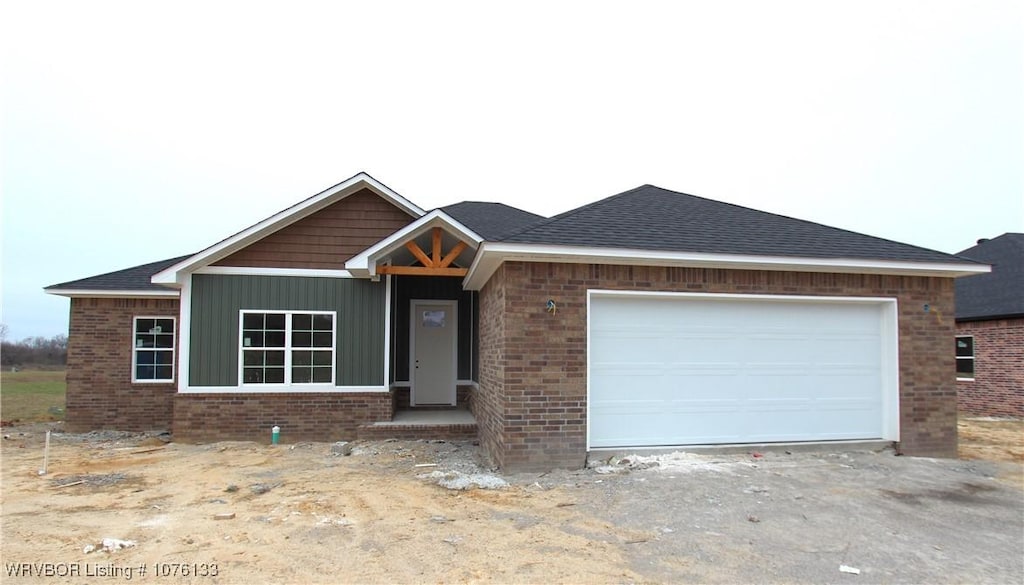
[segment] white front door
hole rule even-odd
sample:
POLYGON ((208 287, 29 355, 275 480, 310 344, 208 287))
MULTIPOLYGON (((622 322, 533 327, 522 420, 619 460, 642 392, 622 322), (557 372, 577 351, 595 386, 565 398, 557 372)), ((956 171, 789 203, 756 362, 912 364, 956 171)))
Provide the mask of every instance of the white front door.
POLYGON ((411 300, 410 367, 412 388, 410 400, 411 406, 428 405, 456 405, 456 368, 457 346, 457 301, 411 300))

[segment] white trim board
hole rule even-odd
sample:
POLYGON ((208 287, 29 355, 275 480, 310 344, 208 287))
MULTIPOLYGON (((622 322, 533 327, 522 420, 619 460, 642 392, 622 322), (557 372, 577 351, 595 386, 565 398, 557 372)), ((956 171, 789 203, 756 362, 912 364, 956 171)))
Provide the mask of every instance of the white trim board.
POLYGON ((347 270, 284 268, 254 267, 210 266, 205 266, 194 271, 193 274, 230 275, 261 276, 311 277, 316 278, 356 278, 347 270))
POLYGON ((350 393, 384 393, 389 392, 389 388, 385 386, 332 386, 328 387, 323 385, 266 385, 266 387, 247 386, 243 387, 237 386, 200 386, 196 387, 190 386, 179 388, 178 393, 183 394, 235 394, 239 395, 256 394, 284 394, 307 393, 341 394, 350 393))
POLYGON ((414 218, 422 217, 426 212, 364 172, 362 172, 326 190, 281 211, 207 248, 200 252, 157 273, 151 278, 151 282, 158 284, 181 285, 184 274, 213 263, 275 232, 363 189, 368 188, 414 218))
POLYGON ((178 290, 169 289, 165 291, 149 290, 100 290, 78 289, 44 289, 44 293, 59 296, 63 296, 71 298, 179 298, 180 294, 178 290))
POLYGON ((497 242, 483 242, 462 284, 468 290, 479 290, 503 262, 510 261, 684 267, 813 272, 855 273, 955 277, 991 272, 991 267, 983 264, 918 262, 843 258, 816 258, 656 251, 650 250, 532 244, 513 244, 497 242))

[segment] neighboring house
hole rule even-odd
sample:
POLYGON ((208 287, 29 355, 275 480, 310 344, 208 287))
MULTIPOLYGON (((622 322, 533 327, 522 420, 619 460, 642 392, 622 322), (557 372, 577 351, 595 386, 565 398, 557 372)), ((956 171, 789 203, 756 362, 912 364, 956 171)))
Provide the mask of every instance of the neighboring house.
POLYGON ((1024 233, 1006 233, 996 238, 979 240, 977 245, 957 255, 991 265, 992 272, 956 280, 956 342, 957 382, 960 410, 970 415, 1024 417, 1024 233))
POLYGON ((177 440, 268 439, 272 424, 289 440, 328 440, 396 434, 450 436, 469 429, 497 465, 516 470, 582 466, 590 450, 681 445, 872 440, 894 441, 905 454, 955 457, 957 444, 954 357, 943 340, 953 337, 954 277, 987 272, 988 266, 946 254, 647 185, 547 219, 500 204, 467 202, 426 212, 363 172, 195 254, 48 287, 46 292, 71 297, 68 369, 67 428, 171 428, 177 440), (473 416, 468 425, 428 426, 433 409, 468 406, 473 416), (425 410, 406 424, 410 409, 425 410))

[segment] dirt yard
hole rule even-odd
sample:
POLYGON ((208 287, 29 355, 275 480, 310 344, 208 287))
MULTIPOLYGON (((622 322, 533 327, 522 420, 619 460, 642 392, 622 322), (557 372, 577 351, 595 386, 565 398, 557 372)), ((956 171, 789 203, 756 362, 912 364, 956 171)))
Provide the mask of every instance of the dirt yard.
POLYGON ((331 444, 266 445, 243 442, 191 445, 165 443, 166 437, 97 432, 84 435, 53 434, 47 473, 41 476, 44 432, 60 423, 5 427, 2 448, 2 582, 92 582, 101 578, 162 583, 562 582, 569 583, 838 581, 854 576, 838 572, 841 563, 861 564, 863 581, 998 581, 1021 574, 1017 561, 990 563, 993 554, 1021 557, 1020 535, 1024 504, 1021 469, 1024 422, 964 421, 964 458, 1000 459, 1007 462, 918 460, 881 453, 832 454, 678 455, 653 463, 641 457, 594 469, 501 477, 478 465, 478 448, 466 443, 402 441, 355 444, 351 455, 333 454, 331 444), (928 516, 932 506, 970 506, 947 514, 960 533, 946 542, 948 530, 927 525, 915 537, 906 523, 928 516), (104 539, 129 541, 127 549, 103 551, 104 539), (915 545, 901 561, 888 559, 901 543, 915 545), (969 538, 976 509, 988 514, 977 519, 978 538, 969 538), (784 545, 798 534, 804 544, 784 545), (822 533, 806 532, 813 523, 822 533))

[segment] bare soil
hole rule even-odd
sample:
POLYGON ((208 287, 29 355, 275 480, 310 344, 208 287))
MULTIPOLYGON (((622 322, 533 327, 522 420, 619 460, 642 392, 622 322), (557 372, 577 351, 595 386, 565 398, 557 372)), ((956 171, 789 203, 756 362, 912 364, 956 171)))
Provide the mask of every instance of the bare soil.
POLYGON ((1013 419, 964 418, 958 423, 959 441, 959 453, 961 458, 1001 461, 1010 461, 1024 463, 1024 420, 1013 419))
POLYGON ((574 497, 557 489, 517 486, 496 490, 451 490, 426 477, 443 461, 445 469, 484 472, 475 465, 476 447, 465 443, 408 441, 359 444, 351 456, 331 455, 331 444, 261 445, 239 441, 205 445, 163 444, 158 438, 133 435, 114 438, 108 433, 53 437, 47 475, 38 475, 43 459, 41 426, 4 428, 12 438, 3 442, 3 562, 66 563, 82 566, 113 563, 118 567, 148 566, 150 580, 157 563, 186 563, 202 575, 175 582, 215 583, 468 582, 616 582, 641 580, 627 567, 620 544, 638 536, 626 531, 605 541, 594 541, 584 535, 608 530, 610 526, 574 512, 574 497), (112 553, 83 553, 85 546, 100 544, 104 538, 136 541, 137 546, 112 553), (217 520, 219 514, 235 514, 233 519, 217 520), (547 521, 523 520, 539 514, 547 521))
POLYGON ((290 583, 441 582, 448 583, 823 582, 852 578, 837 571, 840 564, 859 565, 865 582, 996 582, 1020 579, 1024 506, 1020 442, 1023 422, 966 420, 960 426, 964 457, 980 461, 897 458, 892 452, 707 455, 681 454, 657 462, 635 457, 595 469, 503 476, 481 466, 478 448, 470 443, 403 441, 357 443, 350 456, 333 454, 329 443, 272 446, 242 441, 197 445, 166 443, 167 437, 106 432, 77 435, 54 432, 46 475, 40 475, 45 429, 60 429, 60 422, 3 428, 0 512, 3 583, 93 582, 98 571, 125 580, 176 583, 290 583), (83 552, 109 538, 135 542, 134 546, 112 552, 83 552), (24 563, 50 563, 58 578, 39 573, 45 564, 16 576, 11 570, 24 563), (437 478, 488 485, 499 489, 447 489, 437 478))

